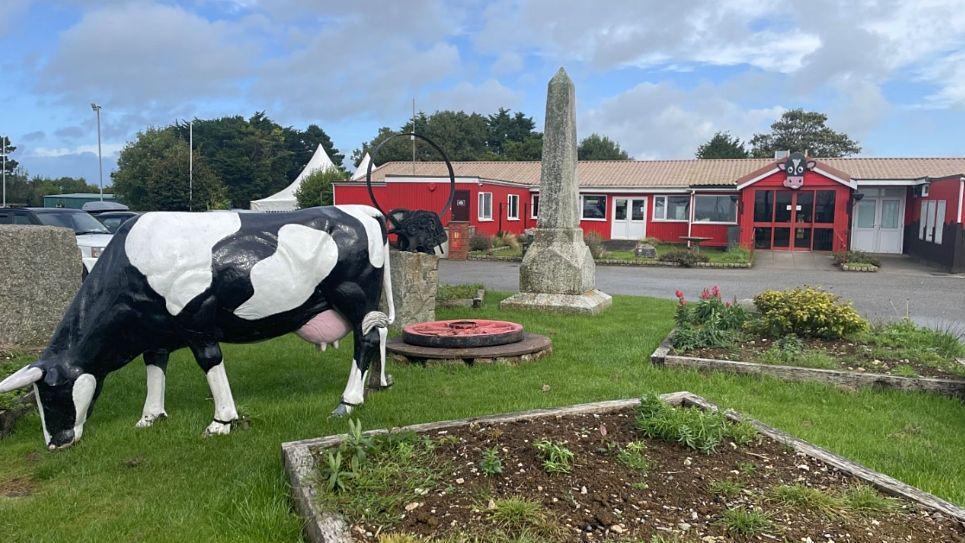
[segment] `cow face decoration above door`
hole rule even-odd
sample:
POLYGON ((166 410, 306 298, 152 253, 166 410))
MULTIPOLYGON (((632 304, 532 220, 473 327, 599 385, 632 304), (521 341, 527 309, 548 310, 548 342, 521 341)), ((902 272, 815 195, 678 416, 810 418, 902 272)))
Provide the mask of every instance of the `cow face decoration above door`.
POLYGON ((808 160, 804 154, 799 152, 794 152, 789 155, 785 161, 776 165, 779 169, 785 172, 787 176, 783 183, 784 186, 795 190, 800 189, 804 183, 805 172, 811 170, 815 167, 816 162, 812 160, 808 160))

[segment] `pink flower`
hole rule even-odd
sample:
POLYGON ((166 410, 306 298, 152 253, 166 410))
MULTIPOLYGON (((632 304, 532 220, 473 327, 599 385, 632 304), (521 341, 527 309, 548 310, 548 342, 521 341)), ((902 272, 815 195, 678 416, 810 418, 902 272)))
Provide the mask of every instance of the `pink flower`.
POLYGON ((720 291, 719 287, 715 285, 711 289, 711 296, 715 298, 720 298, 720 291))
POLYGON ((679 289, 675 291, 675 295, 677 298, 682 300, 684 297, 684 293, 680 290, 679 289))
POLYGON ((712 297, 711 293, 708 289, 704 288, 700 295, 700 299, 703 300, 708 300, 712 297))

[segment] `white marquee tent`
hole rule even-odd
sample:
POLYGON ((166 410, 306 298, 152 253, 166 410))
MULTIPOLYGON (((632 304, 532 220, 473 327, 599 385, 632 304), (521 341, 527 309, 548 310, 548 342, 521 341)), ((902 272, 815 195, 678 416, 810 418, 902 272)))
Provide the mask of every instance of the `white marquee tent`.
POLYGON ((250 209, 256 211, 272 212, 297 210, 298 206, 295 194, 303 181, 315 171, 324 170, 336 167, 323 148, 321 144, 319 144, 311 159, 302 171, 290 185, 277 193, 259 200, 250 201, 250 209))
MULTIPOLYGON (((350 179, 353 181, 364 180, 366 175, 368 166, 371 161, 371 158, 368 152, 366 152, 359 164, 354 173, 350 179)), ((375 165, 373 163, 373 170, 375 169, 375 165)))

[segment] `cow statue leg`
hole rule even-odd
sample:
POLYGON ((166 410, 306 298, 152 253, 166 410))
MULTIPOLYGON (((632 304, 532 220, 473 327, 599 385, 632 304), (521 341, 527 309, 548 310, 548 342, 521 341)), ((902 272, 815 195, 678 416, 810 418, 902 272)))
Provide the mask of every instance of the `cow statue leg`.
POLYGON ((378 369, 377 376, 374 372, 369 379, 369 388, 373 390, 380 390, 388 388, 392 386, 393 380, 391 375, 386 374, 386 347, 388 332, 387 327, 378 327, 379 339, 379 356, 375 363, 379 366, 373 369, 378 369))
POLYGON ((151 427, 155 421, 168 417, 165 408, 165 397, 166 369, 169 358, 169 352, 162 350, 148 351, 143 354, 147 377, 147 394, 140 420, 136 423, 136 427, 140 428, 151 427))
POLYGON ((214 419, 204 432, 205 436, 226 434, 230 433, 232 423, 239 418, 227 378, 223 361, 223 355, 217 342, 191 347, 197 362, 205 373, 214 401, 214 419))
POLYGON ((362 320, 361 326, 354 329, 354 356, 348 381, 339 404, 333 411, 331 415, 337 417, 351 413, 353 409, 364 402, 364 393, 366 378, 370 363, 374 357, 379 356, 384 347, 384 339, 387 335, 387 331, 383 333, 388 323, 388 318, 385 314, 378 311, 370 311, 362 320))

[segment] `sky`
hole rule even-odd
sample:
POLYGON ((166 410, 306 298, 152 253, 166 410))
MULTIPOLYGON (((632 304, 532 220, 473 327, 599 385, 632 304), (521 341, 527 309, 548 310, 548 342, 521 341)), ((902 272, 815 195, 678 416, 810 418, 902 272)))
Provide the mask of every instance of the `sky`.
POLYGON ((458 109, 488 114, 503 106, 532 115, 541 130, 547 81, 562 65, 576 83, 578 137, 597 132, 615 139, 636 159, 691 159, 697 146, 718 131, 727 131, 745 140, 766 129, 784 110, 800 107, 829 114, 829 125, 859 141, 864 156, 965 156, 965 0, 836 1, 820 0, 609 0, 605 2, 559 0, 452 2, 430 0, 333 2, 326 0, 0 0, 0 129, 18 148, 14 155, 31 175, 98 177, 96 123, 90 102, 100 103, 105 185, 121 149, 143 129, 187 119, 251 114, 259 110, 285 126, 320 125, 346 156, 383 126, 398 127, 410 116, 413 98, 419 111, 458 109))

